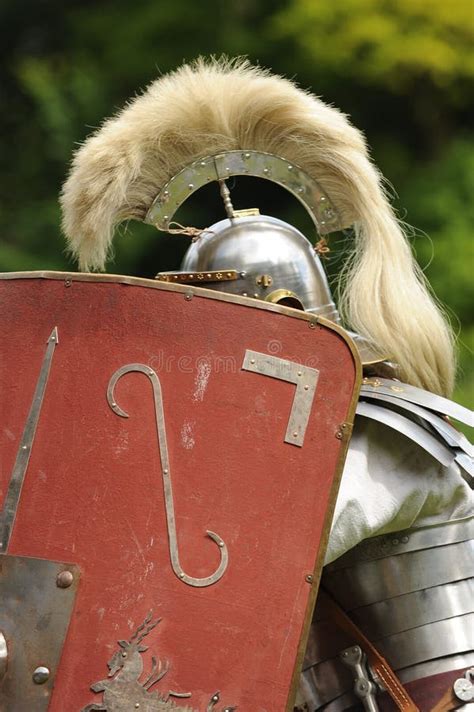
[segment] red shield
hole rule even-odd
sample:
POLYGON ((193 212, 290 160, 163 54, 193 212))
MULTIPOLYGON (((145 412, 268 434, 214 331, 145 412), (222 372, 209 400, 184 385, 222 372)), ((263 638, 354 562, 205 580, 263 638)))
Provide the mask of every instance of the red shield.
POLYGON ((1 414, 0 535, 3 548, 0 587, 10 602, 0 617, 9 667, 3 666, 0 641, 0 693, 10 710, 174 710, 276 712, 291 709, 322 563, 322 556, 355 405, 361 370, 352 345, 338 327, 294 310, 204 290, 123 277, 32 273, 5 276, 1 281, 1 414), (23 619, 21 641, 15 616, 23 619), (10 576, 21 594, 14 598, 10 576))

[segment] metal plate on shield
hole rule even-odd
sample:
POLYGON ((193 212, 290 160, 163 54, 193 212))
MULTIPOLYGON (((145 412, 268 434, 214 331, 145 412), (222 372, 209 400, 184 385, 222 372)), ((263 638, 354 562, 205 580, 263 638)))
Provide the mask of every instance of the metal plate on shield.
POLYGON ((0 681, 0 709, 10 712, 41 712, 47 710, 76 595, 80 569, 74 565, 27 557, 0 555, 0 632, 3 637, 2 655, 4 675, 0 681))

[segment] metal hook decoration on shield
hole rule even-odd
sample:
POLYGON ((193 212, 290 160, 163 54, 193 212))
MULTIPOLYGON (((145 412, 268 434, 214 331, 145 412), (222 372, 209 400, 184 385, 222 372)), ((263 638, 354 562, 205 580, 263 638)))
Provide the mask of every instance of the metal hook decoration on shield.
POLYGON ((221 559, 219 566, 213 574, 204 578, 198 578, 187 575, 180 566, 177 540, 175 514, 165 425, 162 391, 160 381, 155 371, 145 364, 133 363, 119 368, 110 379, 107 391, 107 399, 110 406, 115 413, 121 417, 128 418, 128 414, 118 406, 114 394, 115 387, 119 379, 124 375, 131 372, 141 372, 149 378, 153 388, 157 434, 160 453, 167 524, 171 563, 174 572, 179 579, 189 585, 197 587, 205 587, 213 584, 220 580, 228 566, 228 551, 225 542, 214 532, 207 530, 207 535, 219 546, 221 559))

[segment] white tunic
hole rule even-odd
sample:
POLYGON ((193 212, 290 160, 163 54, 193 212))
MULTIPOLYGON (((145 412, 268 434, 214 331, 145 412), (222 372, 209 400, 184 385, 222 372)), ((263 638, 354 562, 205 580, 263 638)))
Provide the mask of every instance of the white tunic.
POLYGON ((455 462, 447 468, 443 466, 417 444, 386 425, 358 416, 350 444, 334 515, 325 563, 329 563, 337 558, 366 538, 414 527, 428 526, 455 519, 465 518, 474 514, 474 494, 461 476, 459 467, 455 462))

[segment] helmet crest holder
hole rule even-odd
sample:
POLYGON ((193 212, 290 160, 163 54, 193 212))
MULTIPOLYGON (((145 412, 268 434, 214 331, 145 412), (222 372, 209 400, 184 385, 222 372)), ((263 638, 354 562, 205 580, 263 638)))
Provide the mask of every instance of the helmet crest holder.
POLYGON ((287 190, 300 201, 309 214, 319 236, 342 229, 338 213, 319 184, 302 169, 283 158, 265 152, 233 150, 201 158, 184 168, 167 182, 153 202, 144 221, 162 230, 167 231, 174 215, 187 198, 200 188, 212 181, 219 181, 227 213, 230 219, 229 211, 233 211, 226 187, 222 188, 223 181, 234 176, 250 176, 260 178, 274 182, 287 190))

